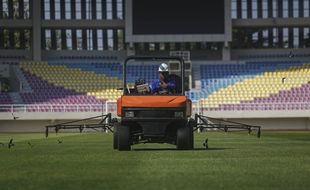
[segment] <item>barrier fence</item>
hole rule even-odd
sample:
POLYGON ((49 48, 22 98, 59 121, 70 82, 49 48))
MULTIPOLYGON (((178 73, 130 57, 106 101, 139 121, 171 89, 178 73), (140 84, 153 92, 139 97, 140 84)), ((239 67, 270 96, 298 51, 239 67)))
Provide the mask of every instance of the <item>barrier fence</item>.
POLYGON ((111 113, 116 113, 116 102, 104 102, 106 103, 98 104, 18 104, 6 105, 4 104, 0 105, 0 112, 9 112, 13 113, 18 112, 18 113, 37 112, 92 112, 111 113))
MULTIPOLYGON (((109 101, 101 104, 4 104, 0 105, 0 112, 22 113, 33 112, 98 112, 106 114, 109 113, 116 114, 116 102, 109 101)), ((192 114, 201 114, 205 112, 212 111, 251 111, 284 110, 310 110, 310 103, 300 102, 302 103, 273 103, 247 104, 243 104, 223 105, 219 107, 212 107, 210 108, 202 106, 199 102, 192 102, 192 114)))

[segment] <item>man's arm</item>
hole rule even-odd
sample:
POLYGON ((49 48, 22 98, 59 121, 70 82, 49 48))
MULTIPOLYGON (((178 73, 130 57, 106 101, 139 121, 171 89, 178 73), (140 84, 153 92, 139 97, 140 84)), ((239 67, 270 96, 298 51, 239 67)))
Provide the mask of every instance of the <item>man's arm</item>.
POLYGON ((163 88, 174 89, 176 85, 174 80, 171 80, 166 83, 164 82, 161 83, 161 87, 163 88))
POLYGON ((157 80, 153 82, 151 89, 151 94, 154 94, 160 87, 160 82, 161 81, 157 80))

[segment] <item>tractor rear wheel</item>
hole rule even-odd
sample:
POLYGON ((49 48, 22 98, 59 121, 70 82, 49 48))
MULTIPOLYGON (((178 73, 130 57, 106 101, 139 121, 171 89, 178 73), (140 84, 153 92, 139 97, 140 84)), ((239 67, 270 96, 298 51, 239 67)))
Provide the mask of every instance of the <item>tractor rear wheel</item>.
POLYGON ((130 138, 130 131, 128 126, 120 125, 118 128, 118 150, 123 151, 129 151, 131 149, 130 138))
POLYGON ((119 123, 114 123, 113 134, 113 149, 118 149, 118 133, 119 123))
POLYGON ((186 126, 184 126, 177 129, 177 139, 176 146, 178 150, 187 150, 192 149, 191 146, 191 142, 190 144, 191 139, 190 132, 191 134, 190 127, 186 126))
POLYGON ((189 133, 190 137, 190 149, 194 149, 194 135, 193 131, 196 124, 195 120, 193 119, 191 119, 189 120, 187 126, 188 124, 190 135, 189 133))

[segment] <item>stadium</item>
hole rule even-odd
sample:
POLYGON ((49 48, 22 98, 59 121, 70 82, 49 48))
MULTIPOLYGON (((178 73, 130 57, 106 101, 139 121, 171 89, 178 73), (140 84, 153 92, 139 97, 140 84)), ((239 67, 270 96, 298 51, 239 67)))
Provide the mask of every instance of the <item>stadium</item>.
MULTIPOLYGON (((308 189, 310 172, 310 27, 310 0, 168 0, 145 1, 133 0, 0 0, 0 189, 207 189, 308 189), (161 123, 147 121, 147 127, 135 126, 138 136, 130 152, 113 150, 117 125, 109 124, 137 114, 143 117, 166 117, 168 112, 153 109, 159 102, 153 102, 147 113, 137 110, 119 113, 119 101, 125 104, 122 98, 130 95, 132 89, 137 90, 137 81, 154 90, 152 83, 159 78, 158 74, 161 69, 163 58, 170 74, 180 75, 182 96, 186 99, 186 109, 180 116, 195 120, 191 149, 182 152, 174 130, 168 132, 174 134, 165 139, 140 137, 142 133, 150 129, 154 134, 161 123), (245 130, 234 130, 235 126, 245 130), (159 143, 143 144, 150 141, 159 143)), ((144 99, 142 95, 126 104, 138 103, 142 107, 148 104, 144 100, 166 101, 165 97, 153 94, 144 99)), ((166 105, 174 103, 175 99, 167 99, 166 105)), ((178 118, 180 113, 174 112, 171 117, 178 118)))

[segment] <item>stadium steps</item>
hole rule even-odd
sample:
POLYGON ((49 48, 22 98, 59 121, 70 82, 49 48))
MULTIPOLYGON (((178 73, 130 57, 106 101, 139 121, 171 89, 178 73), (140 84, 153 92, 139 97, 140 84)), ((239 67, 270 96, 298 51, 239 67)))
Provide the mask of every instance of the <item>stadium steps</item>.
POLYGON ((197 90, 201 90, 202 86, 201 88, 201 78, 200 65, 193 63, 192 66, 192 72, 193 70, 192 76, 192 80, 193 84, 192 84, 196 91, 197 90))
POLYGON ((19 67, 14 65, 13 68, 13 70, 17 78, 21 84, 22 88, 21 87, 21 92, 31 92, 33 91, 30 86, 23 73, 20 69, 19 67))

